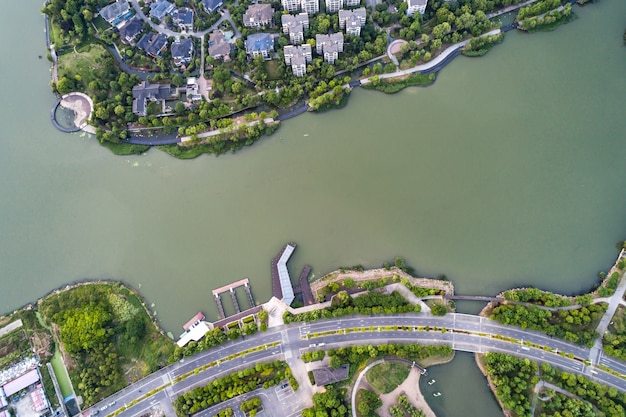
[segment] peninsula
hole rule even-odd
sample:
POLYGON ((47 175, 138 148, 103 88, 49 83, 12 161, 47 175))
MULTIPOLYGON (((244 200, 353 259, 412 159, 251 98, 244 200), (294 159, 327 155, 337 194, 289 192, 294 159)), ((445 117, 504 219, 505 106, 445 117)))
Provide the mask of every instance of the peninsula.
MULTIPOLYGON (((220 316, 212 323, 200 312, 183 326, 185 331, 176 343, 167 338, 137 292, 117 282, 85 282, 57 290, 37 302, 0 319, 0 415, 27 416, 30 405, 40 414, 99 416, 230 416, 243 414, 262 416, 435 416, 417 387, 417 381, 425 375, 429 385, 438 383, 428 377, 428 368, 451 360, 455 351, 473 352, 505 412, 522 416, 545 415, 620 415, 626 404, 626 331, 624 326, 626 250, 621 250, 615 263, 592 292, 574 297, 549 293, 535 288, 512 289, 494 297, 455 294, 453 284, 441 276, 437 279, 414 278, 415 271, 400 257, 378 269, 366 270, 359 265, 340 269, 310 283, 311 266, 304 267, 297 286, 293 286, 287 264, 297 245, 286 244, 271 262, 273 297, 263 305, 256 305, 249 280, 244 279, 214 290, 212 296, 221 307, 223 293, 229 293, 236 314, 229 316, 219 307, 220 316), (490 302, 480 315, 455 313, 455 300, 490 302), (245 302, 237 299, 236 287, 245 287, 245 302)), ((441 396, 446 386, 438 386, 432 397, 441 396)))
POLYGON ((101 144, 119 154, 141 153, 153 145, 179 158, 191 158, 203 153, 222 153, 239 149, 276 130, 281 121, 308 111, 320 111, 345 105, 351 90, 358 86, 392 93, 412 85, 433 84, 437 72, 459 53, 471 56, 482 56, 495 44, 501 42, 506 31, 516 29, 530 31, 554 28, 572 17, 571 5, 575 0, 430 1, 426 0, 286 0, 274 3, 258 3, 247 0, 155 1, 51 0, 44 7, 49 55, 53 65, 51 88, 61 96, 51 114, 52 121, 63 131, 83 130, 95 134, 101 144), (57 114, 64 109, 76 113, 76 119, 63 126, 57 114), (504 26, 498 20, 502 15, 517 12, 517 19, 504 26))

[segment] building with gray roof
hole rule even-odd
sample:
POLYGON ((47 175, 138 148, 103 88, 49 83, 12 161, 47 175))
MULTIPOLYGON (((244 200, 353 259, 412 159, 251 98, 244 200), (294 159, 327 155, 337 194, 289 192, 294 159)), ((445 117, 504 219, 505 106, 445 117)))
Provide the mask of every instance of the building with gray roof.
POLYGON ((336 369, 328 367, 326 368, 320 368, 312 370, 316 386, 323 386, 342 381, 347 379, 349 375, 349 364, 345 364, 336 369))
POLYGON ((146 81, 144 81, 138 85, 133 87, 132 92, 133 97, 132 110, 134 114, 141 116, 147 116, 147 101, 163 101, 171 97, 171 89, 169 84, 152 84, 146 81))
POLYGON ((120 0, 102 8, 99 12, 100 16, 113 26, 117 26, 125 20, 129 19, 132 15, 128 1, 120 0))
POLYGON ((126 44, 134 45, 136 37, 143 31, 143 21, 139 18, 137 16, 133 16, 130 20, 126 21, 126 23, 118 28, 119 32, 121 41, 126 44))
POLYGON ((270 4, 251 4, 247 9, 243 16, 243 25, 246 27, 260 27, 271 26, 273 22, 274 11, 270 4))
POLYGON ((281 18, 283 33, 289 34, 290 42, 293 44, 301 44, 304 40, 304 30, 309 29, 309 19, 307 14, 303 12, 296 15, 286 14, 282 15, 281 18))
POLYGON ((260 55, 267 59, 270 55, 274 48, 274 39, 271 34, 263 33, 256 33, 248 36, 245 42, 246 53, 250 56, 253 57, 260 55))
POLYGON ((192 9, 184 7, 174 10, 171 15, 172 17, 172 23, 177 26, 181 30, 189 30, 193 29, 193 24, 194 14, 192 9))
POLYGON ((407 3, 408 7, 406 11, 406 12, 409 17, 414 15, 416 12, 421 14, 424 15, 427 4, 427 0, 405 0, 407 3))
POLYGON ((193 57, 193 51, 194 47, 192 39, 188 38, 180 39, 171 44, 171 53, 174 63, 177 67, 186 66, 190 63, 193 57))
POLYGON ((360 36, 360 32, 361 28, 365 25, 366 19, 366 9, 363 7, 357 9, 351 10, 340 10, 338 16, 341 29, 345 29, 347 34, 358 36, 360 36))
POLYGON ((284 53, 285 63, 291 66, 293 74, 297 77, 303 77, 306 73, 306 64, 311 62, 312 58, 312 52, 311 45, 305 44, 301 46, 286 45, 284 49, 284 53))
POLYGON ((162 52, 166 50, 167 46, 167 36, 163 34, 152 33, 144 34, 137 44, 137 47, 143 50, 150 56, 157 58, 161 56, 162 52))
POLYGON ((212 31, 209 36, 209 55, 216 59, 220 59, 229 60, 231 51, 231 44, 227 42, 225 36, 223 32, 218 30, 212 31))
POLYGON ((166 0, 157 0, 150 4, 150 17, 155 18, 159 21, 161 21, 168 15, 174 11, 175 5, 166 0))
POLYGON ((202 0, 202 4, 204 9, 207 13, 212 13, 218 10, 223 4, 223 0, 202 0))
POLYGON ((328 35, 316 34, 316 51, 318 55, 323 55, 324 60, 332 64, 338 59, 338 54, 343 52, 343 42, 344 40, 342 31, 328 35))

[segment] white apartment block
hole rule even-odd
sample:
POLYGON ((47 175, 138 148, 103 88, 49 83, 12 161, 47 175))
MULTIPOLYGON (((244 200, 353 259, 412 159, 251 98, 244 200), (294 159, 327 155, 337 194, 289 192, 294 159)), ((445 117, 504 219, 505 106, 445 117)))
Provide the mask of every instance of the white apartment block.
POLYGON ((301 77, 306 74, 306 64, 312 61, 312 53, 311 46, 307 44, 300 46, 295 46, 291 45, 285 46, 284 51, 285 62, 287 65, 291 65, 294 76, 301 77))
POLYGON ((351 35, 360 36, 360 32, 361 28, 365 25, 366 19, 366 9, 363 7, 353 10, 340 10, 338 15, 339 19, 340 27, 346 30, 346 33, 351 35))
POLYGON ((425 11, 427 4, 427 0, 406 0, 408 7, 406 11, 406 12, 409 17, 414 15, 417 11, 418 12, 423 15, 425 11))
POLYGON ((333 13, 337 12, 344 7, 344 1, 342 0, 325 0, 326 10, 327 13, 333 13))

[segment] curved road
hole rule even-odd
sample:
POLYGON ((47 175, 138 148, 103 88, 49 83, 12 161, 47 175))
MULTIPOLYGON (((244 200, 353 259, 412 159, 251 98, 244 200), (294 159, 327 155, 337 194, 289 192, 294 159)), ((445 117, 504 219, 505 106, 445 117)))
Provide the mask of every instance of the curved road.
MULTIPOLYGON (((104 415, 116 412, 126 417, 134 417, 142 414, 159 402, 167 409, 178 395, 217 377, 247 367, 256 362, 281 359, 294 362, 313 342, 335 347, 363 344, 380 344, 392 342, 442 343, 450 345, 454 350, 469 352, 502 352, 547 363, 573 373, 582 374, 597 382, 626 392, 626 380, 597 368, 586 365, 584 361, 589 357, 590 350, 540 333, 502 325, 489 319, 467 314, 450 314, 440 317, 423 314, 408 314, 389 316, 356 316, 305 323, 297 323, 276 327, 235 342, 228 342, 221 346, 185 359, 156 372, 86 410, 85 416, 99 409, 104 415), (276 345, 227 361, 228 356, 271 343, 276 345), (537 348, 524 345, 520 341, 532 343, 542 347, 537 348), (426 326, 447 330, 425 331, 426 326), (151 390, 160 390, 151 396, 145 397, 151 390), (179 381, 175 379, 187 374, 192 375, 179 381), (360 327, 360 331, 345 332, 346 330, 360 327), (132 402, 132 406, 124 410, 124 405, 132 402), (514 342, 495 337, 513 338, 514 342), (212 367, 206 367, 212 363, 220 363, 212 367)), ((626 377, 626 363, 600 355, 599 363, 626 377)))

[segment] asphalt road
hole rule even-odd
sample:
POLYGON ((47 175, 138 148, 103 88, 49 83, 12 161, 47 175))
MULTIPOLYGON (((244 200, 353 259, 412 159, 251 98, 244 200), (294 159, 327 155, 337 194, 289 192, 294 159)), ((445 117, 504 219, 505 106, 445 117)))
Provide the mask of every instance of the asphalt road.
MULTIPOLYGON (((584 360, 589 357, 589 349, 572 344, 540 333, 503 325, 488 319, 472 315, 454 314, 438 317, 422 314, 386 316, 357 316, 306 323, 297 323, 270 329, 264 333, 258 333, 182 360, 156 372, 84 411, 85 416, 96 410, 102 415, 114 413, 133 401, 138 403, 118 414, 125 417, 134 417, 142 415, 158 404, 166 408, 166 413, 173 412, 171 402, 179 395, 195 387, 206 384, 210 380, 252 366, 257 362, 298 358, 301 352, 319 348, 321 342, 325 349, 339 346, 363 344, 382 344, 392 342, 444 343, 452 346, 455 350, 471 352, 501 352, 528 358, 534 361, 545 362, 569 372, 580 373, 598 382, 626 392, 626 380, 620 378, 596 368, 585 365, 584 360), (228 356, 256 347, 278 342, 279 345, 228 360, 228 356), (428 327, 446 328, 447 332, 418 330, 417 327, 428 327), (390 326, 412 326, 413 331, 385 329, 390 326), (520 342, 514 343, 491 337, 497 335, 513 338, 520 342), (545 346, 548 350, 526 346, 521 341, 545 346), (173 382, 176 378, 191 373, 189 377, 177 383, 173 382), (200 370, 205 365, 219 361, 219 365, 200 370), (146 398, 146 393, 164 387, 157 393, 146 398), (345 331, 354 328, 365 328, 363 332, 345 331), (572 354, 574 358, 564 357, 557 353, 572 354), (322 332, 331 332, 324 336, 313 335, 322 332)), ((626 376, 626 364, 618 360, 601 356, 600 363, 626 376)))

